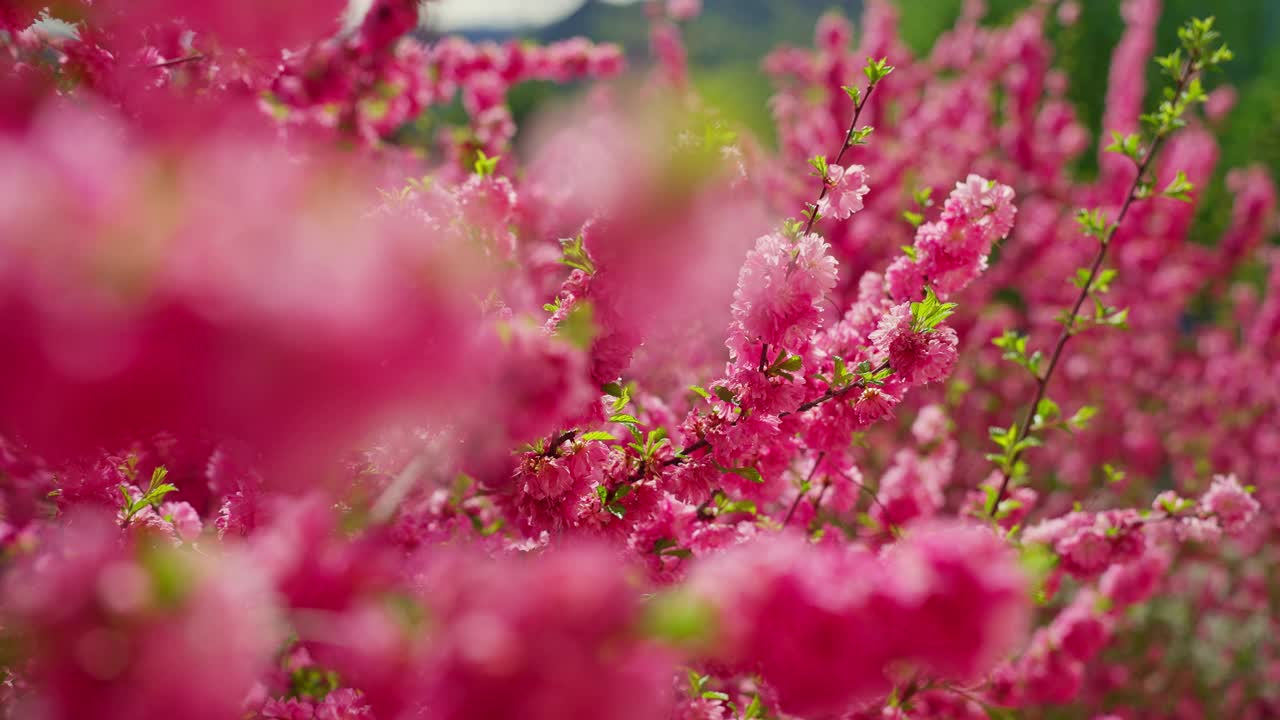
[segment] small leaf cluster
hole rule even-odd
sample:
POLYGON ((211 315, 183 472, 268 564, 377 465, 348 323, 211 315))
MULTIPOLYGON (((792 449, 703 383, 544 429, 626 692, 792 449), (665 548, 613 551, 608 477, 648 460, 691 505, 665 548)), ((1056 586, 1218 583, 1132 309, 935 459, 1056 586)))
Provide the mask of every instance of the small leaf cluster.
POLYGON ((1031 432, 1038 432, 1051 429, 1060 429, 1069 432, 1087 429, 1089 423, 1099 410, 1095 406, 1087 405, 1081 406, 1075 413, 1068 417, 1063 415, 1059 405, 1048 397, 1040 399, 1032 419, 1031 432))
POLYGON ((660 557, 675 557, 683 559, 687 559, 693 557, 693 552, 686 548, 680 547, 676 540, 669 538, 661 538, 655 541, 653 549, 653 553, 660 557))
POLYGON ((1095 273, 1090 268, 1078 268, 1071 282, 1093 302, 1094 311, 1092 316, 1073 315, 1065 310, 1058 314, 1057 318, 1073 335, 1091 327, 1108 326, 1127 329, 1128 308, 1120 308, 1108 305, 1101 296, 1110 291, 1112 283, 1118 274, 1115 269, 1102 269, 1095 273))
POLYGON ((482 150, 477 150, 477 156, 473 166, 474 173, 479 176, 484 177, 492 176, 496 171, 497 165, 501 159, 501 156, 489 157, 482 150))
POLYGON ((809 160, 809 164, 813 167, 817 176, 823 179, 824 183, 829 181, 829 165, 826 157, 822 155, 817 155, 809 160))
POLYGON ((581 270, 589 275, 593 275, 596 270, 595 265, 585 247, 582 234, 573 238, 561 239, 560 242, 562 249, 561 263, 572 268, 581 270))
POLYGON ((603 509, 619 519, 624 519, 626 510, 620 501, 631 493, 633 488, 631 484, 623 484, 611 489, 603 485, 597 485, 595 491, 603 509))
POLYGON ((716 489, 709 503, 703 512, 708 517, 740 513, 756 514, 758 510, 757 505, 752 500, 733 500, 722 490, 716 489))
MULTIPOLYGON (((1017 423, 1006 429, 998 426, 989 427, 989 435, 1000 451, 996 453, 989 453, 984 457, 998 466, 1004 475, 1012 481, 1024 477, 1027 472, 1027 467, 1021 456, 1024 451, 1032 448, 1039 447, 1043 444, 1041 440, 1034 436, 1021 437, 1017 423)), ((988 504, 994 506, 996 496, 994 491, 988 499, 988 504)), ((992 512, 993 507, 987 507, 988 515, 992 512)))
POLYGON ((764 720, 769 716, 758 694, 754 695, 748 707, 740 711, 738 707, 732 702, 730 697, 727 693, 706 689, 711 678, 707 675, 702 675, 692 670, 688 670, 689 686, 688 692, 690 698, 720 701, 726 704, 733 714, 733 717, 742 720, 764 720))
MULTIPOLYGON (((919 227, 924 221, 924 211, 933 206, 934 202, 931 198, 933 190, 930 186, 913 191, 913 200, 921 212, 917 212, 909 210, 903 212, 903 218, 914 227, 919 227)), ((901 248, 914 262, 917 258, 914 246, 907 245, 901 248)))
MULTIPOLYGON (((127 485, 121 484, 119 488, 123 498, 122 512, 123 512, 122 524, 127 524, 139 513, 149 507, 153 508, 158 511, 164 497, 178 488, 172 484, 165 482, 168 472, 164 466, 158 466, 153 470, 151 478, 146 490, 139 498, 133 498, 127 485)), ((131 456, 126 466, 121 468, 127 467, 133 472, 127 472, 125 476, 130 477, 136 473, 136 457, 131 456)))
POLYGON ((757 469, 750 467, 741 467, 731 468, 716 463, 715 467, 722 472, 736 475, 756 484, 763 484, 764 480, 762 475, 757 469))
POLYGON ((308 698, 314 700, 321 700, 339 687, 340 679, 336 672, 315 667, 304 667, 293 670, 290 677, 289 697, 302 698, 308 698))
POLYGON ((941 302, 931 288, 926 285, 924 301, 918 302, 912 302, 910 308, 912 319, 912 331, 918 333, 932 332, 940 324, 954 313, 958 304, 941 302))
POLYGON ((838 355, 833 357, 833 370, 830 376, 819 373, 812 376, 827 385, 830 391, 838 391, 856 385, 863 387, 874 386, 884 386, 884 381, 894 373, 893 369, 886 366, 874 367, 867 361, 863 361, 851 369, 844 358, 838 355))
POLYGON ((893 66, 887 64, 887 58, 883 57, 877 60, 869 57, 863 71, 871 87, 875 85, 890 74, 896 69, 893 66))
POLYGON ((794 373, 800 370, 803 366, 803 358, 798 355, 790 355, 783 349, 779 348, 779 351, 772 363, 765 367, 764 374, 768 377, 782 377, 789 381, 794 381, 794 373))
POLYGON ((1161 137, 1186 125, 1184 116, 1189 106, 1207 101, 1207 95, 1198 76, 1207 70, 1216 69, 1233 58, 1233 52, 1224 44, 1213 47, 1220 36, 1213 28, 1214 18, 1210 17, 1203 19, 1192 18, 1177 31, 1181 46, 1165 56, 1156 57, 1156 61, 1163 73, 1171 78, 1177 86, 1164 89, 1164 99, 1153 113, 1141 115, 1141 119, 1146 130, 1154 137, 1161 137))
POLYGON ((1004 351, 1002 358, 1026 369, 1038 381, 1042 375, 1043 352, 1038 351, 1028 352, 1029 336, 1010 330, 1005 330, 1002 336, 992 339, 993 344, 1004 351))

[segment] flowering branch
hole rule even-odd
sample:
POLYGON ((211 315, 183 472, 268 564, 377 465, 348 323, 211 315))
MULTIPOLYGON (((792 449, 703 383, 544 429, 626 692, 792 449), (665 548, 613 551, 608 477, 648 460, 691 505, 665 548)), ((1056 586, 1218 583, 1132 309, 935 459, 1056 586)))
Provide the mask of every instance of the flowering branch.
MULTIPOLYGON (((892 72, 895 68, 886 64, 887 57, 876 61, 868 57, 868 63, 864 70, 868 83, 865 92, 860 92, 856 87, 846 86, 842 88, 855 104, 855 110, 843 144, 835 160, 835 165, 841 166, 844 155, 852 146, 863 144, 873 128, 858 128, 857 124, 861 114, 879 81, 892 72)), ((828 194, 831 184, 831 179, 827 172, 827 163, 822 159, 818 169, 822 179, 822 187, 817 201, 804 212, 808 219, 803 235, 807 235, 811 232, 816 221, 820 216, 819 208, 828 194)))
MULTIPOLYGON (((1083 280, 1076 281, 1080 291, 1070 311, 1063 319, 1064 326, 1058 337, 1044 372, 1039 372, 1037 358, 1029 358, 1024 364, 1036 380, 1036 392, 1015 435, 1003 434, 996 438, 1006 451, 1000 463, 1001 483, 986 507, 989 516, 995 517, 1015 475, 1022 452, 1040 443, 1030 436, 1037 418, 1045 414, 1047 388, 1069 339, 1078 332, 1077 324, 1081 307, 1101 282, 1103 264, 1114 236, 1135 201, 1153 196, 1153 183, 1147 176, 1153 162, 1164 142, 1174 131, 1184 126, 1183 115, 1193 102, 1203 102, 1206 98, 1197 76, 1207 69, 1230 59, 1231 54, 1225 45, 1210 52, 1208 45, 1217 37, 1209 20, 1192 20, 1178 32, 1187 56, 1184 62, 1180 49, 1157 60, 1165 72, 1176 79, 1176 86, 1155 113, 1141 116, 1152 138, 1145 151, 1140 149, 1141 140, 1135 133, 1123 137, 1113 132, 1114 142, 1106 150, 1125 155, 1135 163, 1137 170, 1115 221, 1108 224, 1100 211, 1081 210, 1077 218, 1085 232, 1099 240, 1099 248, 1083 280)), ((1180 171, 1176 178, 1161 192, 1163 196, 1188 201, 1192 186, 1180 171)), ((1122 326, 1127 312, 1108 310, 1109 316, 1103 321, 1122 326)))

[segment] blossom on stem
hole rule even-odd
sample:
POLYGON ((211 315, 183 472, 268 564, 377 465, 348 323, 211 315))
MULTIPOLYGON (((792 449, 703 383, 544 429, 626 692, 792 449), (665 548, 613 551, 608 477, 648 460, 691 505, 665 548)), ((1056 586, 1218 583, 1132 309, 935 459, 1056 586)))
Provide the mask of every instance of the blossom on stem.
POLYGON ((859 165, 842 166, 832 165, 828 168, 826 181, 827 193, 818 204, 818 212, 825 217, 832 217, 839 220, 846 220, 863 208, 863 198, 869 193, 868 176, 863 166, 859 165))

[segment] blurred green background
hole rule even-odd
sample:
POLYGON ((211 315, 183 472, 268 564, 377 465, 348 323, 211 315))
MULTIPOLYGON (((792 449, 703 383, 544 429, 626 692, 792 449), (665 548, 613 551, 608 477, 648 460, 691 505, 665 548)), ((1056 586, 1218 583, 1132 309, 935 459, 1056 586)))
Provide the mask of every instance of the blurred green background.
MULTIPOLYGON (((1234 111, 1218 129, 1222 151, 1219 176, 1201 203, 1201 231, 1194 234, 1201 239, 1216 238, 1216 230, 1225 226, 1230 210, 1221 178, 1227 168, 1262 162, 1276 178, 1280 173, 1280 93, 1280 0, 1165 0, 1157 40, 1159 53, 1176 47, 1176 28, 1190 17, 1212 15, 1236 56, 1221 78, 1210 79, 1210 86, 1229 81, 1240 93, 1234 111)), ((863 0, 704 0, 704 13, 685 27, 693 79, 701 94, 730 118, 748 127, 767 144, 775 141, 766 103, 771 91, 759 61, 779 43, 811 47, 815 24, 820 14, 833 9, 855 20, 861 17, 863 0)), ((1071 77, 1070 97, 1096 140, 1099 133, 1110 53, 1123 32, 1119 0, 1078 0, 1081 11, 1078 21, 1067 28, 1051 22, 1050 36, 1056 47, 1056 64, 1071 77)), ((648 27, 642 3, 619 5, 589 2, 568 18, 549 26, 516 33, 484 31, 465 33, 476 39, 505 39, 512 36, 549 41, 580 35, 621 44, 634 64, 648 63, 648 27)), ((954 24, 964 0, 895 0, 900 10, 900 32, 906 44, 918 54, 926 53, 940 33, 954 24)), ((529 83, 517 88, 511 100, 518 119, 562 91, 548 84, 529 83)), ((1032 3, 1028 0, 987 0, 986 24, 1004 24, 1032 3)), ((1089 173, 1096 153, 1088 152, 1078 172, 1089 173)), ((1154 65, 1148 65, 1149 87, 1159 88, 1154 65)))

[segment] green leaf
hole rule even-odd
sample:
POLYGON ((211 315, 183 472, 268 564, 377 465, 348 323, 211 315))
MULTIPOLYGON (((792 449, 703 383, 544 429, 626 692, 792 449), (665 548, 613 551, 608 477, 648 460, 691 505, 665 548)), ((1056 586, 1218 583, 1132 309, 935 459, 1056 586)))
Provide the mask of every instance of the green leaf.
POLYGON ((1184 171, 1178 170, 1174 179, 1166 186, 1162 192, 1163 196, 1186 202, 1192 202, 1191 190, 1194 190, 1194 185, 1188 180, 1184 171))
POLYGON ((856 106, 860 101, 861 95, 859 88, 852 86, 843 86, 841 88, 856 106))
POLYGON ((730 404, 736 404, 736 398, 730 390, 723 386, 713 386, 713 391, 720 400, 730 404))
POLYGON ((688 390, 690 390, 704 399, 709 400, 712 398, 712 395, 705 389, 700 386, 696 385, 690 385, 688 390))
POLYGON ((609 422, 628 424, 638 424, 639 420, 632 415, 624 413, 613 414, 609 419, 609 422))
POLYGON ((874 131, 874 127, 870 126, 864 126, 855 129, 851 134, 849 144, 858 146, 867 144, 867 139, 874 131))
POLYGON ((1048 398, 1044 398, 1039 403, 1035 413, 1034 422, 1036 426, 1044 426, 1056 420, 1060 415, 1060 409, 1057 403, 1048 398))
POLYGON ((797 355, 792 355, 785 360, 780 367, 783 370, 794 372, 800 370, 803 365, 803 360, 801 356, 797 355))
POLYGON ((1109 226, 1108 220, 1101 210, 1097 209, 1081 209, 1077 212, 1076 220, 1085 234, 1096 238, 1105 241, 1107 237, 1109 226))
POLYGON ((910 308, 912 316, 912 331, 919 333, 931 332, 941 323, 953 314, 958 304, 940 302, 931 287, 925 286, 926 297, 922 302, 912 302, 910 308))
POLYGON ((493 175, 496 170, 496 166, 502 157, 496 157, 490 158, 481 150, 477 150, 477 158, 474 163, 473 167, 475 174, 483 177, 493 175))
POLYGON ((825 180, 828 176, 829 168, 827 160, 825 156, 819 155, 810 159, 809 163, 816 171, 817 175, 825 180))
POLYGON ((581 435, 579 439, 583 441, 595 441, 614 442, 618 439, 610 433, 603 431, 592 431, 581 435))
POLYGON ((1098 413, 1098 408, 1089 405, 1085 405, 1078 409, 1067 422, 1070 427, 1079 430, 1087 429, 1090 420, 1098 413))
POLYGON ((1007 429, 997 426, 989 427, 989 434, 992 439, 1000 448, 1008 450, 1013 444, 1017 435, 1017 425, 1012 425, 1007 429))
MULTIPOLYGON (((924 216, 920 213, 909 211, 904 211, 902 215, 905 220, 914 227, 919 227, 924 221, 924 216)), ((904 251, 911 250, 907 254, 913 261, 916 260, 915 251, 912 246, 903 246, 904 251)))
POLYGON ((1105 151, 1124 155, 1138 164, 1141 160, 1140 135, 1132 133, 1122 136, 1118 131, 1111 131, 1112 143, 1105 148, 1105 151))
POLYGON ((737 475, 757 484, 763 484, 764 480, 760 472, 754 468, 748 467, 729 468, 719 465, 719 469, 723 472, 731 473, 737 475))
POLYGON ((1114 269, 1103 269, 1097 275, 1094 280, 1091 288, 1093 292, 1102 293, 1106 293, 1110 291, 1111 284, 1118 274, 1118 271, 1114 269))
POLYGON ((167 494, 178 491, 177 487, 171 484, 166 483, 151 489, 143 499, 146 504, 158 505, 167 494))
MULTIPOLYGON (((992 485, 983 485, 982 489, 985 495, 984 506, 984 515, 991 516, 995 513, 996 503, 999 492, 998 488, 992 485)), ((997 461, 1001 460, 1003 456, 995 456, 997 461)))
POLYGON ((896 68, 887 64, 887 58, 883 58, 876 60, 868 57, 866 66, 864 68, 864 73, 870 85, 874 85, 887 76, 896 68))
POLYGON ((1034 436, 1027 436, 1014 445, 1014 453, 1020 453, 1025 450, 1042 446, 1043 442, 1038 438, 1034 436))
POLYGON ((709 676, 701 675, 693 670, 688 670, 688 675, 691 692, 691 697, 699 697, 709 679, 709 676))
POLYGON ((561 239, 562 254, 561 263, 572 268, 581 270, 589 275, 595 274, 595 265, 585 247, 583 236, 579 235, 573 238, 561 239))
POLYGON ((157 466, 153 471, 150 482, 148 493, 152 492, 160 486, 164 481, 168 474, 168 469, 164 466, 157 466))

